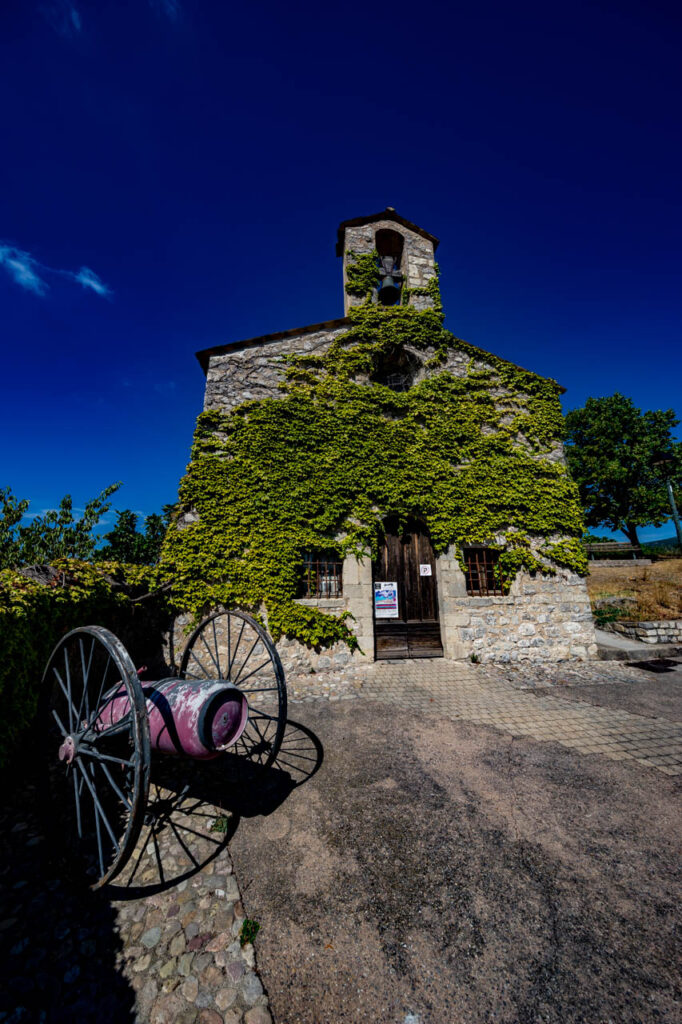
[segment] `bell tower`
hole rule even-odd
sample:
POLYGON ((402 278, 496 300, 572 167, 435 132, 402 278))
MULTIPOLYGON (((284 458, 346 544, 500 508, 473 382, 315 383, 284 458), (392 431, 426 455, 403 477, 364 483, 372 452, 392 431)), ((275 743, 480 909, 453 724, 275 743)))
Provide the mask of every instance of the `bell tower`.
POLYGON ((348 315, 349 308, 364 303, 365 297, 347 294, 348 268, 357 256, 377 252, 377 286, 374 290, 371 300, 387 306, 404 302, 406 289, 409 303, 419 309, 431 308, 434 303, 431 295, 415 294, 413 290, 422 291, 436 275, 435 254, 439 239, 399 215, 391 206, 371 216, 356 218, 342 222, 338 229, 336 255, 343 257, 344 314, 348 315))

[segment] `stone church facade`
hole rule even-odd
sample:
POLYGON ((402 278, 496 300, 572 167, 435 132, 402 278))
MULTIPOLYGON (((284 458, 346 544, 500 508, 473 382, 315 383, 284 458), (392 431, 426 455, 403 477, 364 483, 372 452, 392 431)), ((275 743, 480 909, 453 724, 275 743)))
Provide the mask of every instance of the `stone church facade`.
MULTIPOLYGON (((295 676, 310 672, 348 675, 374 659, 437 657, 504 662, 527 660, 554 662, 567 659, 587 659, 596 656, 595 633, 584 579, 569 569, 559 567, 553 576, 519 571, 508 588, 499 588, 484 544, 460 553, 452 547, 435 557, 427 533, 416 523, 406 528, 410 536, 392 537, 389 523, 379 559, 348 557, 339 565, 318 555, 300 601, 332 613, 351 612, 360 650, 351 655, 342 643, 328 650, 313 651, 294 640, 283 639, 278 644, 286 671, 295 676), (381 611, 380 583, 392 583, 382 600, 397 598, 398 609, 381 611)), ((284 376, 285 356, 323 352, 349 328, 349 309, 366 300, 344 290, 344 317, 212 348, 196 353, 206 377, 204 410, 232 411, 247 400, 276 399, 284 376)), ((344 287, 359 254, 379 253, 380 282, 372 298, 383 303, 386 292, 398 295, 404 289, 415 307, 426 310, 434 302, 428 286, 437 278, 435 255, 438 239, 388 208, 380 214, 343 222, 338 229, 337 255, 342 258, 344 287)), ((387 386, 401 390, 438 371, 464 378, 476 359, 453 348, 436 371, 424 357, 386 377, 387 386)), ((559 441, 537 457, 564 463, 559 441)))

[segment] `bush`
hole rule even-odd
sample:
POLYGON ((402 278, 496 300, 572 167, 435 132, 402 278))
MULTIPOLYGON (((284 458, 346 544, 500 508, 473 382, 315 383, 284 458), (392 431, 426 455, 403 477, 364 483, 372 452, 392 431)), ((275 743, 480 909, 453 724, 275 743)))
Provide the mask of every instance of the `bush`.
POLYGON ((6 569, 0 571, 0 634, 3 640, 0 668, 0 766, 4 767, 23 732, 33 721, 43 671, 52 649, 63 635, 77 626, 96 624, 109 628, 121 638, 137 664, 142 657, 148 665, 158 666, 159 674, 163 674, 161 635, 170 615, 169 602, 161 592, 139 604, 135 598, 148 592, 153 585, 151 568, 104 562, 97 565, 61 558, 50 566, 34 566, 22 570, 6 569))
POLYGON ((606 625, 623 618, 629 618, 630 614, 627 609, 622 606, 604 605, 593 610, 594 623, 597 628, 602 628, 606 625))

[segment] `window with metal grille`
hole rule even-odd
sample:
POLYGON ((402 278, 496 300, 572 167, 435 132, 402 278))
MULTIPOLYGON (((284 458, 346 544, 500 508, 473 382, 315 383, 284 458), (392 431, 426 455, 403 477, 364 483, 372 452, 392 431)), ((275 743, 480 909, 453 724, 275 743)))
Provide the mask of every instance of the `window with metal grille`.
POLYGON ((412 386, 421 368, 419 360, 414 356, 406 352, 399 353, 391 352, 389 353, 381 353, 375 357, 375 366, 370 376, 370 380, 383 385, 397 392, 405 392, 412 386))
POLYGON ((334 598, 342 596, 342 563, 336 552, 310 552, 304 556, 303 575, 301 590, 301 596, 305 598, 334 598))
POLYGON ((407 374, 399 373, 390 373, 386 375, 384 383, 389 388, 397 392, 403 392, 408 390, 410 386, 409 378, 407 374))
POLYGON ((499 551, 482 546, 464 548, 463 553, 465 568, 466 589, 468 594, 474 596, 506 596, 509 591, 509 581, 500 575, 499 568, 499 551))

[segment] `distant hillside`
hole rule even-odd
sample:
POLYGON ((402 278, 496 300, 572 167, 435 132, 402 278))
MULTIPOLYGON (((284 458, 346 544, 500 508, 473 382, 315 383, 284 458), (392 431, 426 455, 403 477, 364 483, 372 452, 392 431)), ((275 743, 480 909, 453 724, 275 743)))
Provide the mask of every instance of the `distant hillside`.
POLYGON ((642 547, 645 547, 649 549, 661 549, 677 547, 677 539, 675 535, 668 538, 651 541, 642 542, 642 547))

